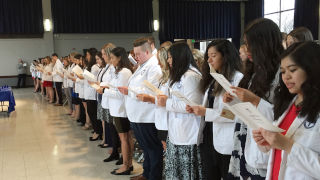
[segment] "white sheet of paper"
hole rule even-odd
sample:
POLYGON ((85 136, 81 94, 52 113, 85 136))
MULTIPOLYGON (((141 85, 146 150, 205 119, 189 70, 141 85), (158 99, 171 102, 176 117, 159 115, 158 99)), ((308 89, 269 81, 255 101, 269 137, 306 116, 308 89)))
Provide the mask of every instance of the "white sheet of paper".
POLYGON ((129 54, 128 58, 130 62, 134 65, 138 64, 137 63, 133 57, 132 58, 131 54, 129 54))
POLYGON ((237 96, 234 92, 233 94, 233 90, 231 88, 232 85, 231 84, 222 74, 216 73, 210 73, 211 76, 224 88, 226 92, 230 93, 232 96, 237 97, 237 96))
POLYGON ((143 83, 146 87, 156 95, 160 95, 164 93, 163 92, 148 81, 146 80, 144 80, 143 83))
POLYGON ((190 100, 178 91, 171 91, 172 95, 176 96, 178 99, 184 102, 188 105, 192 106, 196 106, 199 105, 195 103, 190 100))
POLYGON ((243 103, 238 103, 234 105, 231 105, 225 104, 228 108, 246 124, 252 129, 257 129, 261 127, 269 131, 276 132, 283 132, 284 130, 272 124, 272 121, 268 120, 258 111, 256 107, 254 107, 251 103, 247 102, 243 103))
POLYGON ((97 81, 95 76, 90 72, 86 70, 85 69, 83 75, 85 79, 92 82, 96 82, 97 81))
POLYGON ((83 73, 83 71, 79 65, 77 65, 72 69, 72 73, 73 72, 78 75, 82 75, 83 73))
POLYGON ((106 87, 113 88, 117 89, 118 88, 106 82, 101 82, 100 85, 100 87, 106 87))

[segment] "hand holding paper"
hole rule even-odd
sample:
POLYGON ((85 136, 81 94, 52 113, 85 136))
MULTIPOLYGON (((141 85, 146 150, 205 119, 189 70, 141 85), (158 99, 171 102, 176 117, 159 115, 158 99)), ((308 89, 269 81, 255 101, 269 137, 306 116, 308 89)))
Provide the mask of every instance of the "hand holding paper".
POLYGON ((158 95, 157 98, 157 105, 161 107, 165 107, 166 106, 166 102, 168 98, 168 96, 164 95, 158 95))
POLYGON ((247 125, 252 129, 257 129, 261 127, 269 131, 274 132, 283 132, 284 130, 280 128, 273 125, 271 121, 267 120, 251 103, 247 102, 243 103, 238 103, 233 105, 225 104, 229 109, 234 114, 238 117, 247 125))
POLYGON ((249 90, 243 88, 237 87, 231 87, 233 91, 236 95, 240 101, 245 102, 250 102, 256 106, 258 106, 259 103, 261 98, 256 95, 249 90))
POLYGON ((83 74, 83 71, 79 65, 77 65, 72 69, 72 73, 73 72, 78 75, 78 76, 83 74))

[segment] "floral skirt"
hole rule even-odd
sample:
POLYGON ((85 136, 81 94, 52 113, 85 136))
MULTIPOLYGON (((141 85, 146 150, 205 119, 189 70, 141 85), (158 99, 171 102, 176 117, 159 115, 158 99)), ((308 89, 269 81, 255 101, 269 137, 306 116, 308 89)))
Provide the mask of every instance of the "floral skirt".
POLYGON ((101 102, 100 104, 98 101, 97 108, 97 119, 102 120, 100 121, 105 121, 109 123, 110 121, 113 122, 113 120, 111 116, 110 117, 109 109, 106 109, 102 108, 101 102))
POLYGON ((196 145, 176 145, 172 144, 168 139, 167 142, 167 147, 165 161, 165 165, 164 176, 166 180, 198 180, 205 179, 204 174, 202 168, 202 163, 200 153, 200 148, 196 145))

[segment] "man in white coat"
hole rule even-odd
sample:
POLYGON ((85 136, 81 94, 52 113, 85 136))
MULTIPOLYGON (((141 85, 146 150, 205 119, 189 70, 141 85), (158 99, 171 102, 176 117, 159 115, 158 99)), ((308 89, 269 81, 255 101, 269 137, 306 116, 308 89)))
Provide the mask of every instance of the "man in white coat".
POLYGON ((160 141, 157 136, 157 130, 154 123, 155 112, 155 105, 150 103, 144 102, 139 101, 135 96, 140 93, 151 94, 144 87, 143 82, 146 80, 156 86, 159 84, 159 80, 161 76, 161 69, 159 65, 156 56, 153 55, 150 43, 148 43, 148 38, 139 38, 134 43, 134 51, 136 59, 139 65, 138 69, 134 73, 129 80, 128 87, 119 87, 120 92, 126 95, 125 105, 128 118, 131 123, 131 127, 139 144, 144 152, 144 161, 143 165, 144 171, 142 175, 137 176, 130 178, 136 180, 142 179, 141 180, 147 179, 150 180, 162 180, 163 149, 160 141))
POLYGON ((52 56, 52 60, 54 65, 52 74, 54 83, 55 85, 55 90, 57 99, 56 106, 62 106, 62 85, 63 81, 62 74, 63 70, 63 65, 59 59, 58 60, 58 55, 55 53, 53 53, 52 56))

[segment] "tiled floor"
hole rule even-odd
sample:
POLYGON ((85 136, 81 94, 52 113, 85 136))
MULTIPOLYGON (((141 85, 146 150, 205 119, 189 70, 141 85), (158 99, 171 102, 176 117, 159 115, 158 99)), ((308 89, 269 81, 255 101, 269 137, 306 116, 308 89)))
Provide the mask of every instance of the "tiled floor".
MULTIPOLYGON (((82 130, 75 121, 71 120, 67 115, 63 115, 68 111, 63 107, 55 107, 47 103, 41 95, 32 93, 32 89, 19 89, 13 91, 16 99, 16 112, 12 113, 10 117, 6 117, 5 113, 0 113, 0 180, 82 180, 113 180, 129 179, 130 176, 114 176, 109 173, 116 167, 115 162, 107 163, 101 161, 107 156, 107 149, 102 149, 97 147, 98 142, 89 142, 90 132, 82 130)), ((141 173, 142 169, 140 165, 135 163, 134 166, 135 170, 132 172, 132 176, 141 173)))

